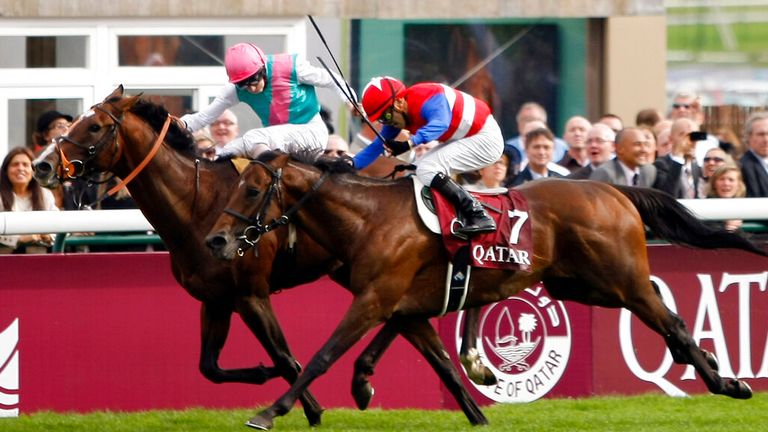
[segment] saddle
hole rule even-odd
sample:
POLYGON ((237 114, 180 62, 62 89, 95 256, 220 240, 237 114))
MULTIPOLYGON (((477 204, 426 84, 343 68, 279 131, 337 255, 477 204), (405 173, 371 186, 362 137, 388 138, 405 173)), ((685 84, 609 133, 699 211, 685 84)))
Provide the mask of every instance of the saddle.
POLYGON ((482 233, 468 238, 456 233, 456 226, 460 221, 455 207, 439 193, 423 185, 414 175, 413 177, 415 197, 420 218, 430 231, 441 236, 450 260, 449 262, 443 313, 462 309, 466 296, 472 267, 514 270, 530 272, 533 256, 531 223, 526 199, 517 190, 502 188, 480 192, 469 192, 482 203, 496 223, 497 231, 490 233, 482 233))

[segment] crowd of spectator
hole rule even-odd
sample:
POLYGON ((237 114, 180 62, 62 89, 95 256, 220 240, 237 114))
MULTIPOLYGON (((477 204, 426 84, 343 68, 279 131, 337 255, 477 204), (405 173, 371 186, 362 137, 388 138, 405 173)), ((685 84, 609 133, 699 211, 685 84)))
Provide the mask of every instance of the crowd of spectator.
MULTIPOLYGON (((562 141, 555 137, 551 131, 544 108, 536 102, 527 102, 520 107, 517 118, 520 135, 506 141, 507 174, 501 184, 509 188, 544 177, 565 177, 569 179, 587 179, 611 183, 660 189, 680 199, 755 197, 768 197, 768 112, 756 112, 747 119, 743 132, 744 146, 738 132, 724 126, 712 132, 702 130, 706 120, 699 99, 695 94, 681 92, 675 95, 666 116, 656 109, 643 109, 637 112, 634 125, 628 125, 615 114, 605 114, 592 123, 584 116, 573 116, 565 121, 562 141)), ((719 225, 728 230, 738 230, 742 225, 741 221, 725 221, 719 225)), ((474 188, 477 184, 466 184, 474 188)))

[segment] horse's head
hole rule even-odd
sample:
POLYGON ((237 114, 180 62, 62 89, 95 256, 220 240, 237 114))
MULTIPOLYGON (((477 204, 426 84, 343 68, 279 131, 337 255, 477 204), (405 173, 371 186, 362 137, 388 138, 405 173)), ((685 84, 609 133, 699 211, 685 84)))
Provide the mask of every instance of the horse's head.
POLYGON ((282 216, 277 215, 282 204, 281 183, 284 167, 289 159, 287 155, 270 152, 262 155, 259 159, 252 162, 241 175, 238 185, 231 195, 228 204, 206 237, 206 243, 216 257, 229 260, 234 258, 235 254, 242 255, 245 250, 256 245, 259 241, 262 235, 287 222, 282 216), (270 215, 275 215, 268 221, 270 215))
POLYGON ((118 138, 125 113, 139 100, 139 96, 123 97, 124 90, 121 84, 102 102, 94 106, 76 120, 66 135, 59 137, 54 144, 49 145, 34 162, 35 177, 44 185, 55 184, 54 178, 60 179, 82 177, 90 174, 109 170, 120 157, 122 149, 118 138))

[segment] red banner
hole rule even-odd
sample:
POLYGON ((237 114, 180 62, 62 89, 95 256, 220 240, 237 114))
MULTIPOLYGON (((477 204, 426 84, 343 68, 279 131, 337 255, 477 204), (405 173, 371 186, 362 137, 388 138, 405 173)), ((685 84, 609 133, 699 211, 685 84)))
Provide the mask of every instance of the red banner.
MULTIPOLYGON (((142 253, 138 254, 79 254, 0 257, 0 417, 41 410, 72 411, 131 410, 196 407, 254 407, 271 403, 288 388, 278 379, 262 386, 239 384, 211 384, 199 372, 199 305, 172 278, 167 253, 142 253)), ((500 379, 497 386, 479 387, 464 380, 481 403, 531 401, 539 398, 658 391, 674 395, 707 392, 691 367, 674 364, 662 340, 626 311, 595 308, 555 301, 538 284, 507 300, 484 308, 478 345, 484 360, 500 379)), ((721 375, 741 377, 756 390, 768 390, 768 299, 766 295, 768 259, 737 251, 704 251, 672 246, 649 246, 652 273, 668 306, 684 319, 695 340, 719 358, 721 375)), ((318 282, 279 293, 271 299, 294 355, 305 365, 328 337, 350 303, 351 295, 326 278, 318 282)), ((455 408, 455 404, 421 355, 399 338, 382 358, 372 379, 376 392, 371 406, 390 408, 455 408)), ((354 407, 349 391, 354 360, 370 339, 370 334, 310 387, 324 407, 354 407)), ((227 369, 273 363, 240 320, 236 319, 219 363, 227 369)), ((450 355, 456 360, 460 334, 456 324, 462 314, 451 314, 436 322, 450 355)))
MULTIPOLYGON (((768 390, 768 332, 766 283, 768 278, 768 259, 739 251, 706 251, 667 246, 649 246, 649 255, 653 276, 660 289, 666 305, 684 320, 694 339, 705 349, 714 353, 719 361, 719 374, 724 377, 735 377, 743 379, 755 390, 768 390)), ((674 364, 659 335, 652 332, 626 311, 596 310, 593 319, 593 332, 595 343, 595 393, 635 393, 660 390, 672 395, 708 392, 703 383, 695 374, 693 367, 674 364)))
MULTIPOLYGON (((536 286, 507 300, 483 309, 478 346, 486 365, 491 367, 500 382, 493 388, 475 385, 465 378, 466 385, 474 390, 475 397, 486 402, 527 402, 541 397, 584 396, 599 394, 631 394, 658 391, 677 396, 693 393, 706 393, 707 389, 691 367, 674 364, 661 336, 650 330, 627 310, 592 308, 572 303, 555 302, 548 298, 545 291, 536 286), (529 349, 529 355, 517 363, 513 355, 504 369, 503 354, 512 350, 509 345, 516 345, 517 352, 529 349), (530 343, 538 339, 540 344, 532 348, 530 343), (544 343, 551 338, 555 340, 549 344, 544 343), (559 321, 560 328, 552 326, 559 321)), ((651 245, 649 251, 653 279, 659 286, 665 303, 685 321, 693 337, 705 349, 714 353, 719 360, 721 376, 742 378, 755 390, 768 390, 768 321, 764 318, 768 312, 766 289, 768 259, 744 252, 727 250, 707 251, 667 245, 651 245)), ((442 319, 443 337, 456 361, 460 341, 455 317, 442 319)))
MULTIPOLYGON (((68 411, 113 410, 134 410, 195 407, 254 407, 270 404, 287 389, 287 384, 278 378, 262 386, 239 384, 212 384, 198 372, 200 340, 199 303, 187 294, 172 277, 167 253, 141 253, 136 254, 79 254, 0 257, 0 345, 0 352, 14 352, 19 364, 9 362, 10 355, 0 359, 0 410, 10 416, 15 408, 25 412, 44 410, 68 411), (16 339, 1 337, 14 332, 18 328, 16 339)), ((282 325, 293 354, 304 365, 328 338, 351 301, 351 295, 327 278, 316 283, 284 291, 272 297, 273 306, 282 325)), ((398 338, 385 354, 371 379, 376 391, 371 407, 442 407, 442 394, 438 378, 423 358, 404 339, 398 338)), ((370 339, 370 335, 348 353, 326 374, 313 383, 311 390, 323 407, 354 407, 350 389, 354 359, 370 339)), ((272 362, 241 321, 235 316, 232 330, 223 351, 220 363, 225 368, 251 367, 272 362)))

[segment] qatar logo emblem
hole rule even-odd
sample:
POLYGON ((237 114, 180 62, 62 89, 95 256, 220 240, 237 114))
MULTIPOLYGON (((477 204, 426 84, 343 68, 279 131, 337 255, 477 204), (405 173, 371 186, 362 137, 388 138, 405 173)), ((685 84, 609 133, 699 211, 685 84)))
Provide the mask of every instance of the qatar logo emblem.
POLYGON ((16 319, 5 329, 0 330, 0 417, 18 417, 19 413, 19 358, 18 341, 19 337, 18 328, 18 319, 16 319))
MULTIPOLYGON (((496 385, 484 386, 471 383, 478 391, 493 401, 506 403, 534 401, 546 395, 557 383, 564 373, 570 356, 572 335, 568 316, 562 302, 549 298, 540 283, 509 298, 483 308, 480 320, 479 336, 476 344, 481 360, 494 374, 499 381, 496 385)), ((456 329, 457 352, 461 345, 461 328, 459 324, 463 322, 463 312, 459 313, 456 329)))

